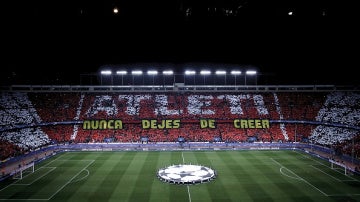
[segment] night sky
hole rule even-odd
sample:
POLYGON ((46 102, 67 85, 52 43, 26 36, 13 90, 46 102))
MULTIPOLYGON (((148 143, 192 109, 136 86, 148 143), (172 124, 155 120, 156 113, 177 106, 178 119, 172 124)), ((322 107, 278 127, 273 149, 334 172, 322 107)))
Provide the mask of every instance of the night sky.
POLYGON ((358 34, 357 27, 358 12, 352 12, 355 7, 344 2, 295 0, 282 1, 236 0, 213 0, 205 1, 175 0, 167 1, 163 0, 147 1, 143 0, 67 1, 21 0, 17 1, 1 1, 2 20, 1 84, 78 84, 80 74, 96 73, 101 66, 108 65, 143 63, 171 63, 178 67, 175 71, 181 72, 184 63, 210 63, 221 66, 221 64, 234 64, 240 66, 255 66, 263 78, 262 83, 270 84, 359 84, 355 71, 358 65, 356 58, 358 34), (119 13, 115 14, 111 11, 115 7, 119 9, 119 13))

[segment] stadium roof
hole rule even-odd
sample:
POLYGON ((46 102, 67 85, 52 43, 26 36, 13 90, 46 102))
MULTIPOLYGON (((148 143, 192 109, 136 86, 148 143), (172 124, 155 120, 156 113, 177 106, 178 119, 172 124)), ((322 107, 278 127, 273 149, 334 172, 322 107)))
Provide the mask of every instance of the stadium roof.
POLYGON ((67 84, 79 81, 79 74, 97 72, 101 66, 111 64, 123 64, 144 62, 157 63, 172 63, 176 64, 198 62, 221 64, 225 63, 256 66, 262 74, 273 75, 270 84, 282 83, 291 84, 357 84, 358 80, 353 71, 356 63, 352 46, 357 32, 355 26, 357 12, 350 12, 355 7, 344 2, 320 1, 281 0, 271 1, 249 0, 222 0, 200 1, 180 0, 176 1, 160 0, 149 1, 145 0, 124 1, 120 0, 100 1, 48 1, 41 3, 37 1, 19 0, 1 2, 2 12, 5 20, 2 24, 2 37, 4 42, 2 54, 2 84, 56 81, 60 80, 67 84))

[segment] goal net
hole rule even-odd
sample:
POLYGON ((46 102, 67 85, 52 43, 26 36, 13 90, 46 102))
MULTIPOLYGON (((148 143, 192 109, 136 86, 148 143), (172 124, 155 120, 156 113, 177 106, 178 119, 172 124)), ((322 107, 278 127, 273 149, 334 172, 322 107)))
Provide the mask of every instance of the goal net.
POLYGON ((329 161, 331 164, 331 169, 337 169, 344 170, 344 174, 346 175, 349 174, 349 170, 350 172, 351 170, 350 174, 351 173, 355 171, 351 168, 342 163, 332 160, 329 160, 329 161))
POLYGON ((16 169, 15 170, 13 173, 13 179, 22 179, 25 174, 28 173, 33 173, 34 171, 34 163, 33 162, 26 165, 20 167, 16 169))

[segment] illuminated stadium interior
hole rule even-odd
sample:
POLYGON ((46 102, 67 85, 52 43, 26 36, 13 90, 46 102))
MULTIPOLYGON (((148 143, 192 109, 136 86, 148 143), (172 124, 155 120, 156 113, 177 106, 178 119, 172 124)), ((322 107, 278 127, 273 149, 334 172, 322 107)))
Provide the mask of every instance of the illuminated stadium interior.
MULTIPOLYGON (((341 88, 335 85, 311 86, 307 85, 299 86, 223 85, 223 86, 177 84, 161 86, 145 85, 116 86, 109 85, 84 86, 28 85, 15 85, 3 88, 0 99, 1 109, 1 160, 3 188, 0 192, 1 199, 7 199, 9 192, 14 185, 5 185, 9 182, 20 183, 33 175, 41 175, 39 183, 45 180, 47 173, 54 178, 54 174, 68 167, 67 163, 78 164, 80 171, 70 179, 71 183, 59 181, 65 188, 79 182, 84 183, 98 175, 93 171, 100 160, 94 157, 80 161, 70 159, 64 160, 73 155, 112 155, 110 162, 127 162, 127 166, 153 162, 140 160, 128 162, 136 152, 140 155, 163 155, 164 162, 138 173, 151 182, 153 178, 157 179, 156 186, 172 186, 183 185, 188 191, 187 200, 192 200, 194 189, 188 186, 201 187, 227 185, 231 180, 224 182, 229 172, 243 175, 231 161, 216 163, 223 160, 214 157, 226 157, 228 152, 242 152, 231 158, 240 158, 245 151, 254 152, 267 151, 263 154, 257 153, 247 155, 254 159, 254 155, 274 155, 274 151, 291 151, 303 159, 314 158, 324 160, 329 168, 357 182, 360 149, 358 115, 360 97, 357 89, 350 86, 341 88), (112 159, 119 155, 131 155, 120 161, 112 159), (231 167, 224 170, 224 163, 231 167), (300 155, 310 155, 305 158, 300 155), (176 155, 170 159, 169 155, 176 155), (41 166, 39 171, 37 165, 41 166)), ((279 157, 264 158, 262 163, 280 167, 281 174, 292 178, 301 178, 284 166, 285 161, 279 157)), ((56 190, 58 185, 49 185, 50 191, 43 197, 30 196, 31 199, 51 200, 55 197, 64 198, 62 189, 56 190)), ((21 198, 21 190, 25 184, 20 184, 19 189, 15 189, 15 196, 21 198)), ((246 180, 239 178, 237 183, 251 183, 246 180)), ((105 169, 99 169, 106 175, 113 176, 105 169)), ((357 194, 355 190, 348 196, 357 198, 357 194)), ((113 193, 108 187, 105 195, 113 193)), ((321 168, 315 167, 313 173, 321 168)), ((250 169, 257 173, 257 169, 250 169)), ((57 181, 50 180, 51 184, 57 181)))
POLYGON ((10 20, 3 25, 5 43, 0 78, 0 200, 7 201, 159 201, 283 201, 359 201, 360 171, 360 92, 358 74, 353 72, 358 58, 350 46, 356 37, 353 21, 358 14, 349 11, 352 6, 328 1, 259 1, 255 0, 167 1, 129 1, 115 0, 98 2, 88 1, 60 1, 38 2, 16 1, 2 2, 4 15, 10 20))

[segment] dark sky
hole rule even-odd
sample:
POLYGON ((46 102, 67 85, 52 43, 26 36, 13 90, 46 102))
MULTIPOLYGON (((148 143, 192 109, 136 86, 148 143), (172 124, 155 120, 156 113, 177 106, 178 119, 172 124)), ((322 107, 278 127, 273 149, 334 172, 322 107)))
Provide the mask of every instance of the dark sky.
POLYGON ((65 83, 77 83, 80 74, 97 72, 101 66, 109 64, 121 64, 145 62, 182 64, 192 62, 201 62, 218 64, 229 63, 241 66, 251 65, 257 67, 260 73, 268 76, 263 81, 267 83, 294 84, 358 84, 358 79, 355 73, 357 64, 356 57, 358 36, 356 31, 357 13, 351 13, 353 6, 346 3, 321 0, 317 1, 308 1, 290 0, 286 1, 230 0, 195 1, 181 0, 167 1, 163 0, 147 1, 143 0, 65 1, 21 0, 17 1, 2 1, 2 65, 3 72, 1 76, 2 84, 43 83, 55 80, 61 80, 65 83), (116 5, 120 12, 115 16, 110 10, 116 5), (292 10, 294 15, 287 15, 292 10))

